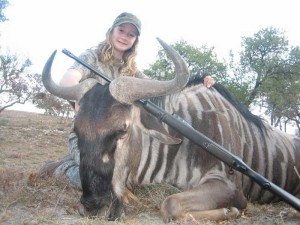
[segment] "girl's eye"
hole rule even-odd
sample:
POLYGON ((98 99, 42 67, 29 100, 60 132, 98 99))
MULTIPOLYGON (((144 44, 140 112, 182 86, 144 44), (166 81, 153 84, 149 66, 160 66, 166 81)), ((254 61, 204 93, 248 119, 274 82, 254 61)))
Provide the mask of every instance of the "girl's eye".
POLYGON ((134 33, 130 33, 129 36, 131 37, 135 37, 136 35, 134 33))

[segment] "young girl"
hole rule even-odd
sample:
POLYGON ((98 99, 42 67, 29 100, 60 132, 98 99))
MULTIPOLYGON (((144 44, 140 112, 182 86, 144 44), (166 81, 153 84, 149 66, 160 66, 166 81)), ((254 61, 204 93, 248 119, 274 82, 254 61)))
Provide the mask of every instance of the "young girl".
MULTIPOLYGON (((137 69, 135 58, 141 30, 141 22, 136 16, 130 13, 124 12, 115 19, 112 26, 108 30, 106 34, 106 39, 95 48, 88 49, 80 55, 80 58, 107 76, 111 80, 120 76, 131 76, 148 79, 148 77, 137 69)), ((69 154, 60 161, 58 162, 47 162, 40 171, 40 175, 53 175, 57 177, 61 177, 65 176, 70 182, 74 186, 81 188, 81 184, 79 174, 79 167, 80 159, 76 133, 72 130, 69 137, 69 154)), ((60 83, 61 86, 73 86, 88 78, 96 78, 100 83, 104 84, 106 82, 99 76, 94 74, 87 68, 76 62, 64 75, 60 83)), ((214 80, 211 76, 206 76, 203 82, 205 86, 210 87, 214 84, 214 80)), ((79 107, 77 103, 75 103, 75 112, 78 111, 79 107)))

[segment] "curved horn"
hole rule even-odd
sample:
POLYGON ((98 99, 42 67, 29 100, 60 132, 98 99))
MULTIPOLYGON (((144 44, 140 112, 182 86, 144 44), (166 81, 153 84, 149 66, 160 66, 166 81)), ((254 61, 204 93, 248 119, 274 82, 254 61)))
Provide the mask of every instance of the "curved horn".
POLYGON ((140 99, 147 98, 155 97, 170 94, 176 92, 184 88, 189 78, 189 74, 187 66, 185 62, 178 52, 174 50, 174 49, 163 41, 161 39, 157 38, 159 42, 165 50, 170 57, 174 64, 175 68, 176 75, 174 79, 169 81, 161 81, 149 79, 142 79, 133 77, 123 76, 119 77, 112 81, 109 87, 111 93, 114 98, 119 101, 124 103, 131 104, 135 101, 140 99))
POLYGON ((79 84, 74 86, 68 87, 60 86, 55 83, 52 79, 51 74, 51 68, 57 51, 55 50, 51 55, 47 61, 44 67, 42 74, 42 81, 47 91, 56 96, 67 100, 72 100, 79 101, 84 94, 94 86, 97 82, 96 80, 92 79, 87 79, 79 84))

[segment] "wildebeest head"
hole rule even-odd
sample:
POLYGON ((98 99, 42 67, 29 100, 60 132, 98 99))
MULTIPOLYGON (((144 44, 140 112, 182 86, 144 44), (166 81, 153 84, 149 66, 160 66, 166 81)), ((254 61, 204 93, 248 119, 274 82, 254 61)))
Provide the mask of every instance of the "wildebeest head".
POLYGON ((88 79, 73 87, 62 87, 55 84, 51 78, 51 68, 55 53, 55 51, 45 65, 43 72, 43 84, 50 93, 67 100, 74 100, 78 102, 80 107, 75 119, 74 125, 74 129, 78 137, 78 144, 80 152, 80 175, 82 184, 83 194, 81 200, 86 209, 91 210, 100 208, 103 204, 103 198, 112 191, 111 182, 115 166, 115 152, 118 151, 118 157, 124 158, 124 162, 132 153, 131 149, 135 145, 137 148, 139 139, 137 129, 157 138, 162 142, 168 144, 176 144, 181 143, 179 139, 171 137, 162 125, 152 116, 144 112, 142 108, 133 103, 140 99, 160 96, 176 92, 183 88, 187 82, 189 77, 187 68, 185 63, 176 51, 162 41, 159 41, 171 58, 175 66, 176 75, 174 79, 170 81, 161 81, 122 76, 114 80, 109 84, 103 85, 99 84, 95 79, 88 79))

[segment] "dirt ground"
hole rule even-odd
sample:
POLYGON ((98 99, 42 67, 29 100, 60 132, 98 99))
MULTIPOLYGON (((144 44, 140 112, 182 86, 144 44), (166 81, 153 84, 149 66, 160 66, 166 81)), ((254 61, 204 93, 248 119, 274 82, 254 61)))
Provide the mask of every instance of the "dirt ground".
MULTIPOLYGON (((77 211, 77 206, 81 194, 79 190, 73 188, 65 181, 51 178, 47 179, 38 178, 36 174, 45 161, 50 160, 56 160, 64 156, 67 151, 67 138, 71 124, 71 119, 65 119, 33 113, 7 110, 0 114, 0 224, 22 224, 26 225, 49 224, 79 224, 86 225, 100 224, 122 225, 127 224, 140 225, 157 225, 164 224, 159 213, 159 207, 165 197, 173 191, 171 187, 166 185, 154 185, 138 188, 134 192, 140 201, 127 207, 127 213, 119 222, 109 222, 105 220, 103 215, 93 218, 87 218, 81 217, 77 211)), ((169 224, 202 224, 206 225, 215 224, 240 224, 244 225, 265 224, 286 224, 290 225, 295 224, 300 224, 300 213, 295 210, 283 202, 266 205, 253 204, 249 203, 247 209, 242 212, 240 217, 236 219, 225 221, 215 222, 204 220, 196 222, 191 216, 169 224)))

